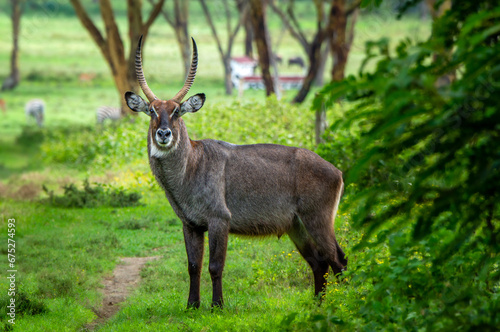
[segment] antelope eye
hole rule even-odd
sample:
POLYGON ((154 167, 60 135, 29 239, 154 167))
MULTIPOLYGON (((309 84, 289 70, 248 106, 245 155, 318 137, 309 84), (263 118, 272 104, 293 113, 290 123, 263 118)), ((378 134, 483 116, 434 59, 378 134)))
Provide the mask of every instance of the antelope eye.
POLYGON ((151 107, 150 110, 151 115, 152 114, 156 113, 154 107, 151 107))
POLYGON ((178 115, 179 113, 179 109, 180 108, 176 107, 173 112, 172 115, 173 116, 174 115, 178 115))

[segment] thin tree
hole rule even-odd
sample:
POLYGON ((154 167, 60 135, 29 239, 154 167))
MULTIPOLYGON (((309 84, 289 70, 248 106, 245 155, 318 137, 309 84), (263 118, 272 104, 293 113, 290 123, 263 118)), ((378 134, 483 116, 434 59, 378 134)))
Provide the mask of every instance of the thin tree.
POLYGON ((249 57, 253 59, 253 31, 250 13, 248 9, 248 4, 247 0, 236 0, 238 10, 240 13, 241 21, 245 32, 244 43, 244 54, 249 57))
MULTIPOLYGON (((191 41, 188 30, 189 2, 188 0, 173 0, 173 11, 168 11, 163 8, 161 12, 167 23, 171 26, 175 33, 176 38, 181 54, 183 61, 185 75, 187 78, 191 62, 191 41)), ((148 0, 153 6, 154 4, 154 0, 148 0)))
POLYGON ((132 91, 139 92, 139 87, 136 76, 135 69, 135 53, 140 36, 143 35, 143 41, 145 42, 150 28, 160 12, 165 0, 159 0, 152 9, 146 21, 143 20, 142 11, 142 0, 127 0, 128 34, 130 40, 130 44, 127 57, 123 40, 120 34, 113 11, 110 0, 100 0, 99 3, 101 15, 104 25, 104 34, 99 30, 86 11, 79 0, 70 0, 79 19, 99 48, 102 54, 109 66, 116 86, 118 91, 122 114, 131 114, 125 102, 124 95, 126 91, 132 91))
POLYGON ((20 25, 22 10, 22 3, 25 1, 17 0, 11 0, 12 13, 11 13, 13 45, 11 54, 10 67, 10 72, 9 76, 7 76, 2 85, 2 91, 14 89, 18 85, 20 81, 19 62, 19 41, 20 25))
MULTIPOLYGON (((354 13, 360 5, 361 1, 357 0, 350 5, 349 8, 345 8, 346 0, 327 1, 325 0, 315 0, 313 3, 316 14, 316 29, 312 38, 308 39, 296 16, 294 2, 289 0, 286 10, 281 9, 274 1, 270 1, 270 5, 273 10, 281 19, 291 34, 299 43, 307 55, 308 61, 308 69, 301 88, 293 100, 294 103, 300 103, 304 101, 310 90, 322 66, 323 54, 327 53, 321 51, 323 43, 328 39, 335 47, 339 43, 344 43, 352 38, 345 38, 346 31, 347 17, 354 13), (326 5, 331 2, 330 11, 326 12, 326 5)), ((341 68, 343 59, 347 59, 346 52, 343 56, 337 56, 342 61, 338 62, 337 68, 341 68)), ((334 51, 347 50, 351 48, 343 46, 334 51)))
MULTIPOLYGON (((331 81, 342 81, 345 77, 345 70, 347 63, 348 57, 354 38, 354 28, 359 12, 359 2, 352 4, 349 9, 346 9, 346 0, 337 0, 332 3, 330 18, 329 47, 333 61, 331 72, 331 81), (350 19, 350 24, 347 23, 350 19)), ((316 116, 315 124, 316 144, 322 143, 324 133, 327 127, 326 116, 326 110, 323 106, 322 109, 316 111, 315 118, 316 116)))
POLYGON ((266 91, 267 96, 274 94, 276 90, 274 84, 270 71, 272 57, 272 53, 267 26, 266 17, 266 0, 249 0, 250 8, 250 16, 254 33, 254 40, 257 47, 259 58, 259 62, 266 91))
POLYGON ((243 19, 246 15, 248 5, 240 13, 240 17, 233 28, 231 21, 231 11, 227 0, 223 0, 227 37, 227 44, 225 52, 223 46, 216 29, 212 16, 205 0, 199 0, 208 23, 211 29, 212 34, 216 42, 218 51, 222 61, 224 68, 225 89, 227 95, 231 95, 233 86, 231 79, 230 59, 235 38, 241 26, 243 19))

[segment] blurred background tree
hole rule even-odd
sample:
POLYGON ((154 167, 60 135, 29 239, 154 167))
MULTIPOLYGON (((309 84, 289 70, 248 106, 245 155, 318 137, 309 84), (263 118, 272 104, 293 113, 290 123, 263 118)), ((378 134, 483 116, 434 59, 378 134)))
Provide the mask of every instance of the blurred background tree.
POLYGON ((258 60, 266 92, 266 96, 276 93, 275 81, 271 73, 271 61, 273 61, 273 52, 271 48, 271 44, 267 24, 267 0, 249 0, 249 13, 253 29, 254 40, 258 54, 258 60))
POLYGON ((339 1, 329 1, 319 0, 313 2, 316 14, 316 29, 310 41, 300 23, 295 12, 294 1, 287 1, 284 5, 280 5, 274 1, 270 1, 270 5, 274 12, 279 16, 290 33, 299 43, 308 57, 308 66, 302 87, 292 101, 299 104, 304 101, 318 75, 321 74, 320 70, 324 68, 324 62, 327 58, 321 53, 322 46, 325 41, 329 41, 330 45, 330 50, 334 59, 334 64, 332 68, 332 76, 334 80, 339 80, 343 79, 344 69, 347 62, 348 53, 353 40, 356 15, 351 20, 350 30, 348 32, 347 19, 351 14, 356 13, 361 1, 354 1, 347 5, 347 1, 343 0, 339 1), (327 8, 330 3, 330 9, 327 8))
POLYGON ((143 35, 143 43, 146 43, 148 32, 152 24, 160 13, 165 0, 159 0, 152 9, 148 18, 144 21, 142 15, 142 1, 138 0, 129 0, 127 3, 128 25, 128 37, 130 40, 128 56, 126 54, 123 40, 121 36, 116 22, 111 3, 109 0, 99 0, 99 6, 101 15, 105 28, 103 34, 89 16, 79 0, 71 0, 72 5, 80 21, 99 48, 102 54, 109 66, 116 86, 118 91, 122 114, 133 114, 126 104, 123 97, 126 91, 140 92, 135 71, 135 54, 140 36, 143 35))
POLYGON ((2 90, 11 90, 15 88, 19 83, 20 79, 19 66, 19 39, 21 18, 24 1, 20 0, 10 0, 12 11, 11 10, 12 32, 12 50, 10 62, 10 73, 4 81, 2 85, 2 90))
MULTIPOLYGON (((175 32, 176 39, 179 46, 180 52, 183 60, 184 66, 185 78, 188 75, 191 62, 191 39, 188 32, 189 12, 189 0, 173 0, 173 10, 170 11, 163 7, 161 13, 165 19, 175 32)), ((149 0, 150 4, 154 7, 154 0, 149 0)))
POLYGON ((241 25, 243 25, 248 14, 249 5, 244 3, 242 4, 236 3, 239 16, 234 24, 231 23, 231 17, 235 15, 231 10, 228 0, 223 0, 224 11, 222 12, 219 7, 218 9, 211 11, 217 14, 224 14, 224 17, 226 30, 224 34, 227 38, 225 50, 221 40, 221 34, 217 33, 217 29, 212 15, 206 0, 199 0, 203 10, 206 19, 217 45, 217 49, 223 65, 224 72, 225 91, 227 95, 232 95, 233 84, 231 78, 231 70, 230 63, 234 42, 241 25))

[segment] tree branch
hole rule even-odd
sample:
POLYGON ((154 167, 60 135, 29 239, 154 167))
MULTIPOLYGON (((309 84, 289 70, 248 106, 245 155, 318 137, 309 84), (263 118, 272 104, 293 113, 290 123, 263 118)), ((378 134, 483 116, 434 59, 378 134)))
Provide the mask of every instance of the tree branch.
POLYGON ((300 37, 299 42, 304 45, 308 45, 308 48, 310 48, 310 43, 307 42, 307 39, 303 31, 300 26, 299 22, 296 18, 293 7, 293 2, 291 2, 288 7, 287 10, 288 13, 292 23, 294 25, 297 32, 300 37))
MULTIPOLYGON (((142 28, 143 34, 146 34, 153 23, 162 10, 163 6, 165 0, 159 0, 159 1, 153 8, 151 12, 149 17, 146 22, 143 26, 142 28)), ((153 4, 152 0, 149 1, 153 4)))
POLYGON ((243 22, 245 17, 248 13, 249 9, 249 5, 244 3, 244 7, 240 14, 237 25, 233 31, 230 35, 228 39, 228 48, 227 53, 231 55, 231 49, 235 38, 243 22))
POLYGON ((106 58, 109 58, 109 51, 107 47, 106 41, 99 30, 92 21, 85 10, 81 4, 79 0, 70 0, 71 4, 72 4, 76 14, 82 24, 86 29, 94 40, 97 45, 100 49, 103 54, 106 58))
POLYGON ((279 16, 290 33, 302 46, 306 51, 306 53, 310 46, 305 37, 303 33, 298 31, 294 26, 292 26, 286 14, 275 4, 274 0, 273 1, 269 1, 269 4, 275 13, 279 16))
POLYGON ((133 56, 134 51, 139 38, 142 33, 142 28, 143 24, 141 8, 142 4, 140 0, 127 0, 127 9, 129 29, 129 36, 131 43, 131 49, 128 57, 133 56))
POLYGON ((213 35, 216 41, 220 55, 224 58, 224 54, 221 43, 214 25, 208 8, 206 4, 205 0, 199 0, 208 23, 211 29, 213 35))
POLYGON ((345 15, 348 16, 349 16, 355 12, 359 7, 362 1, 363 0, 357 0, 349 6, 345 11, 345 15))
POLYGON ((225 10, 226 20, 226 24, 227 36, 228 34, 228 37, 231 32, 231 14, 229 8, 228 1, 226 0, 221 1, 223 2, 225 10))
MULTIPOLYGON (((170 16, 169 17, 168 11, 165 11, 162 6, 160 13, 161 12, 168 24, 172 27, 174 27, 174 22, 170 16)), ((154 1, 155 0, 149 0, 150 4, 154 6, 155 6, 154 1)))
POLYGON ((114 60, 115 64, 124 62, 124 48, 122 40, 114 17, 112 8, 111 4, 109 0, 99 0, 101 15, 105 26, 110 57, 114 60))

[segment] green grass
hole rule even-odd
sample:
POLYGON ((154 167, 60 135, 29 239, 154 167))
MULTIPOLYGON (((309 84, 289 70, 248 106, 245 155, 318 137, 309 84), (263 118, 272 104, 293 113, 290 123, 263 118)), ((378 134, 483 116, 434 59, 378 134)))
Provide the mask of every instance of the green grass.
MULTIPOLYGON (((148 202, 146 207, 123 208, 68 209, 54 208, 36 203, 8 201, 0 205, 3 218, 15 218, 17 223, 16 233, 17 263, 19 274, 18 291, 33 299, 42 299, 46 312, 36 315, 20 314, 16 320, 16 329, 27 331, 37 331, 40 326, 50 326, 52 330, 72 330, 87 323, 96 318, 92 311, 100 305, 99 290, 101 277, 110 274, 119 257, 147 256, 158 255, 163 256, 160 260, 150 263, 142 273, 143 281, 141 285, 126 302, 123 309, 103 327, 103 331, 119 330, 123 331, 156 330, 167 323, 173 328, 193 330, 209 329, 250 330, 257 329, 270 330, 276 327, 287 314, 307 310, 317 310, 312 296, 313 284, 309 268, 287 237, 258 239, 231 236, 228 245, 228 254, 224 276, 226 307, 222 312, 210 313, 211 283, 207 268, 204 268, 202 280, 202 307, 197 311, 185 311, 188 286, 187 264, 181 224, 170 207, 166 205, 162 193, 154 191, 144 200, 148 202)), ((345 248, 348 240, 348 217, 339 217, 337 225, 338 235, 345 248)), ((4 304, 8 297, 2 293, 0 300, 4 304)), ((2 285, 7 287, 6 281, 2 279, 2 285)), ((2 269, 7 269, 4 262, 2 269)))
MULTIPOLYGON (((163 194, 153 182, 145 156, 146 117, 116 128, 94 129, 96 108, 101 105, 118 105, 119 99, 107 66, 98 50, 66 4, 61 4, 50 13, 47 21, 41 12, 30 9, 23 19, 20 62, 22 82, 14 91, 0 93, 7 104, 7 111, 0 122, 0 234, 7 234, 7 219, 16 218, 16 262, 18 270, 18 290, 30 307, 16 316, 15 331, 77 331, 96 318, 95 311, 101 303, 102 278, 110 275, 120 257, 162 255, 160 260, 150 262, 142 273, 143 282, 132 294, 115 317, 99 328, 103 331, 174 330, 234 331, 277 330, 284 319, 290 322, 290 328, 300 330, 313 328, 299 324, 311 315, 335 315, 347 321, 355 315, 370 284, 359 289, 332 280, 322 308, 313 299, 313 275, 288 238, 264 238, 230 237, 223 282, 226 307, 223 311, 210 312, 211 286, 206 255, 202 278, 202 306, 198 311, 185 310, 189 285, 182 227, 163 194), (41 204, 38 199, 44 197, 40 187, 45 184, 60 194, 62 185, 81 182, 84 178, 142 192, 145 206, 122 208, 64 209, 41 204), (45 128, 40 131, 25 128, 24 104, 31 98, 43 98, 47 105, 45 128), (80 156, 97 146, 104 152, 85 164, 77 165, 54 158, 64 153, 80 156), (80 73, 95 73, 97 78, 90 84, 81 84, 78 79, 80 73)), ((200 56, 199 71, 192 92, 207 93, 207 102, 200 112, 184 117, 192 138, 216 138, 238 144, 262 142, 275 143, 313 148, 313 117, 308 100, 303 106, 292 106, 285 102, 293 98, 295 91, 285 91, 283 103, 263 99, 264 91, 246 91, 242 99, 224 94, 222 65, 197 3, 193 1, 191 34, 197 39, 200 56)), ((158 96, 167 98, 177 92, 183 81, 182 66, 171 28, 160 17, 153 27, 145 49, 145 72, 150 85, 158 96)), ((393 34, 396 39, 429 33, 429 24, 410 17, 402 21, 366 15, 360 18, 347 72, 355 73, 361 62, 365 40, 393 34)), ((353 267, 367 264, 369 253, 349 251, 359 240, 362 231, 350 229, 350 214, 341 208, 336 224, 337 238, 348 253, 353 267)), ((0 23, 0 35, 9 37, 0 40, 0 63, 7 64, 10 52, 10 21, 4 18, 0 23)), ((301 47, 286 33, 277 51, 285 58, 302 54, 301 47)), ((0 329, 7 327, 4 305, 9 298, 3 291, 0 295, 0 329)), ((277 37, 282 26, 271 13, 270 22, 273 39, 277 37)), ((305 28, 312 29, 311 11, 301 11, 305 28)), ((233 54, 242 54, 242 35, 239 35, 233 54)), ((342 108, 328 111, 329 122, 341 114, 342 108)), ((8 65, 0 66, 0 79, 7 75, 8 65)), ((118 21, 123 33, 127 24, 122 16, 118 21)), ((0 282, 1 289, 9 288, 5 277, 0 282)), ((3 237, 2 256, 6 254, 6 237, 3 237)), ((294 71, 283 65, 280 69, 284 72, 294 71)), ((6 258, 0 266, 6 272, 6 258)))

